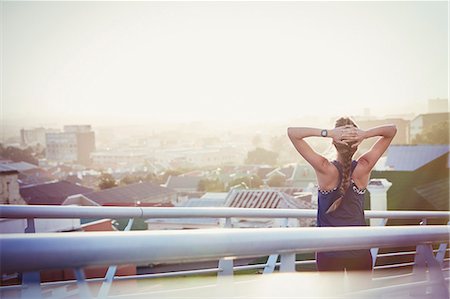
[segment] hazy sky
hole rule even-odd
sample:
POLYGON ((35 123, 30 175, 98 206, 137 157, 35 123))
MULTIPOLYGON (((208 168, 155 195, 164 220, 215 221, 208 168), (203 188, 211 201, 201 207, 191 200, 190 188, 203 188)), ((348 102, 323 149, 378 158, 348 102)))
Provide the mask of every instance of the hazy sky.
POLYGON ((34 118, 41 122, 58 120, 74 123, 112 123, 160 120, 235 120, 272 121, 297 117, 304 115, 323 116, 362 114, 364 108, 370 108, 372 113, 381 115, 425 109, 427 98, 448 97, 448 2, 442 2, 146 2, 1 2, 2 18, 2 118, 7 121, 34 118))

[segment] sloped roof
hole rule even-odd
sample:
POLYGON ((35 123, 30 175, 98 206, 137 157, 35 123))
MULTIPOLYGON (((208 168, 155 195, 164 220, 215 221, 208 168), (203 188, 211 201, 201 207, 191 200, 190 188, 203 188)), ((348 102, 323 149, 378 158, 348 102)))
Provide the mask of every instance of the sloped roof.
POLYGON ((435 209, 440 210, 444 210, 448 211, 449 207, 449 181, 447 177, 443 179, 437 180, 433 182, 415 187, 414 189, 420 196, 431 204, 435 209))
POLYGON ((266 189, 264 190, 236 190, 230 191, 225 204, 226 207, 247 208, 267 208, 271 209, 282 208, 304 208, 303 204, 300 199, 296 199, 284 193, 277 190, 266 189))
POLYGON ((56 182, 52 182, 41 184, 21 187, 20 190, 21 197, 30 205, 61 205, 64 200, 69 196, 77 194, 84 194, 88 193, 92 191, 92 189, 74 184, 66 181, 58 181, 56 182))
POLYGON ((265 177, 268 178, 275 176, 280 176, 286 178, 286 174, 283 172, 282 172, 280 168, 276 168, 278 169, 275 169, 267 174, 266 175, 265 177))
POLYGON ((386 163, 386 167, 390 170, 401 171, 414 171, 419 168, 427 164, 445 154, 449 152, 449 145, 391 145, 388 150, 386 163))
POLYGON ((282 172, 286 177, 287 178, 291 178, 293 174, 295 167, 291 165, 290 166, 284 167, 279 169, 281 173, 282 172))
POLYGON ((39 167, 35 165, 30 163, 21 161, 22 162, 5 163, 1 163, 2 168, 3 167, 5 166, 9 168, 20 172, 23 171, 31 169, 37 168, 39 167))
POLYGON ((124 186, 120 186, 112 188, 94 192, 84 194, 85 197, 101 205, 128 205, 136 203, 138 201, 144 203, 155 198, 159 200, 161 196, 171 196, 176 192, 166 187, 162 187, 156 184, 149 182, 143 182, 141 183, 137 183, 124 186))
POLYGON ((315 180, 316 178, 315 172, 311 165, 307 165, 297 164, 294 169, 291 179, 294 181, 311 180, 315 180))
POLYGON ((181 176, 169 176, 169 177, 165 185, 167 188, 178 189, 192 189, 196 190, 200 181, 202 178, 201 177, 181 176))
POLYGON ((34 169, 30 169, 22 171, 21 171, 18 177, 20 185, 30 185, 41 184, 52 181, 58 179, 49 172, 41 168, 32 168, 34 169))
POLYGON ((0 164, 0 173, 7 174, 15 174, 20 173, 17 170, 7 166, 7 164, 0 164))
POLYGON ((256 172, 256 175, 260 177, 260 178, 264 178, 265 176, 277 168, 273 167, 259 167, 256 172))

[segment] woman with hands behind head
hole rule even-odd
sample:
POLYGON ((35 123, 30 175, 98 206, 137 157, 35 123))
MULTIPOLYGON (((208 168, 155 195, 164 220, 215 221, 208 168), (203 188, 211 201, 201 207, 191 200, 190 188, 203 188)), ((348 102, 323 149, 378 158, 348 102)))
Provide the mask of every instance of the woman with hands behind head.
MULTIPOLYGON (((318 203, 317 226, 322 227, 353 226, 365 226, 364 207, 364 194, 370 178, 371 170, 390 144, 396 133, 396 127, 392 125, 379 126, 366 130, 360 130, 351 119, 342 117, 336 121, 335 128, 330 130, 314 128, 298 127, 288 127, 288 135, 294 146, 303 158, 315 169, 318 185, 318 203), (312 149, 310 145, 306 142, 305 137, 317 137, 330 138, 337 151, 337 160, 330 161, 312 149), (370 150, 360 156, 358 160, 353 160, 353 156, 357 150, 360 143, 364 140, 373 137, 380 137, 370 150)), ((351 251, 323 252, 315 253, 318 271, 372 271, 372 258, 369 250, 353 250, 351 251)))

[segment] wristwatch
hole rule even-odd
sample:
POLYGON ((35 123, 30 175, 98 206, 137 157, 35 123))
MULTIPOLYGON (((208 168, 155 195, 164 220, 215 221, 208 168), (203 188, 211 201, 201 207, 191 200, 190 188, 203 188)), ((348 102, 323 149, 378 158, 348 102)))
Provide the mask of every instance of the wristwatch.
POLYGON ((328 135, 328 131, 325 129, 324 128, 321 132, 321 136, 323 137, 327 137, 328 135))

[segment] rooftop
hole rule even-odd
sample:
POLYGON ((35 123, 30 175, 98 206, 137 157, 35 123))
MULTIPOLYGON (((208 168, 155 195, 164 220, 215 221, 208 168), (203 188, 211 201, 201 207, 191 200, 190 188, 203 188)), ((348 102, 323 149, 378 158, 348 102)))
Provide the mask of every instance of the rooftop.
POLYGON ((387 155, 386 166, 389 170, 400 171, 414 171, 436 159, 449 152, 449 145, 391 145, 388 150, 387 155))

